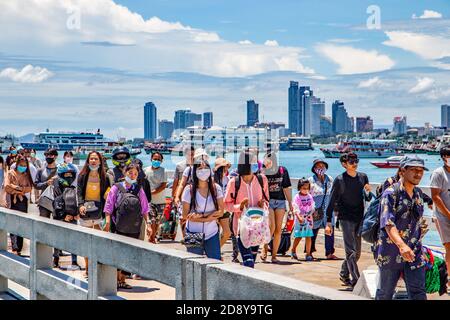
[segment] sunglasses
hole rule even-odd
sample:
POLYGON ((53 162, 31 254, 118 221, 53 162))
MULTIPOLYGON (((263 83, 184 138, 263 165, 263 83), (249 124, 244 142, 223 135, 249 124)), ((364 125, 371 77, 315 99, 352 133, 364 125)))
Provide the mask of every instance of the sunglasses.
POLYGON ((351 159, 349 161, 348 159, 348 163, 351 165, 360 163, 359 162, 359 159, 351 159))

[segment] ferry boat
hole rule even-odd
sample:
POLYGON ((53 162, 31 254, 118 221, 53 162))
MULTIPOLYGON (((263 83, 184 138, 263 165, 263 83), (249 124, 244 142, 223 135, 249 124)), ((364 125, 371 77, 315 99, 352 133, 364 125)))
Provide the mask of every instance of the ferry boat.
POLYGON ((6 135, 8 136, 0 137, 0 154, 5 154, 9 153, 9 148, 12 146, 14 146, 17 140, 14 136, 10 135, 6 135))
POLYGON ((366 139, 353 139, 353 140, 341 142, 337 144, 334 148, 329 149, 325 148, 320 148, 326 158, 339 158, 341 154, 349 152, 353 152, 357 154, 359 158, 385 158, 402 154, 398 148, 396 140, 388 140, 366 139))
MULTIPOLYGON (((112 158, 112 156, 113 150, 118 146, 116 145, 111 145, 109 146, 104 148, 98 149, 100 148, 85 147, 81 147, 76 149, 74 153, 74 160, 86 160, 89 153, 93 151, 97 151, 101 153, 103 157, 107 159, 108 160, 112 158)), ((133 148, 130 146, 125 146, 130 150, 130 154, 133 159, 137 157, 142 152, 141 149, 137 148, 133 148)))
POLYGON ((104 138, 99 129, 96 133, 80 132, 61 132, 55 133, 47 132, 38 134, 32 143, 21 143, 22 147, 28 149, 34 149, 37 151, 44 151, 51 147, 61 151, 71 151, 81 147, 94 148, 102 148, 107 147, 108 140, 104 138))
POLYGON ((288 136, 289 137, 280 138, 279 145, 279 149, 282 151, 295 151, 310 150, 314 150, 313 146, 312 145, 312 140, 310 137, 288 136))
POLYGON ((369 162, 373 165, 379 168, 399 168, 400 166, 400 161, 402 160, 403 156, 394 156, 388 158, 384 161, 376 162, 369 162))

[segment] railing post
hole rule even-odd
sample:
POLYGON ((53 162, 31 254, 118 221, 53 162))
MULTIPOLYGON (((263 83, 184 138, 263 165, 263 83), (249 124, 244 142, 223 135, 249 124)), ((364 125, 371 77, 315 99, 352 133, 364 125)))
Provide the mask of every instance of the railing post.
POLYGON ((96 259, 91 258, 89 261, 89 267, 88 274, 89 272, 88 289, 88 300, 97 300, 99 296, 113 296, 117 295, 117 269, 113 267, 99 263, 96 259))
POLYGON ((52 269, 53 265, 52 264, 53 248, 41 243, 36 242, 33 236, 33 238, 29 240, 31 245, 30 250, 30 287, 30 300, 47 300, 47 298, 37 292, 37 271, 41 269, 52 269))
MULTIPOLYGON (((0 250, 2 250, 6 251, 7 249, 8 243, 7 232, 4 230, 0 230, 0 250)), ((0 276, 0 293, 8 291, 8 279, 4 277, 0 276)))

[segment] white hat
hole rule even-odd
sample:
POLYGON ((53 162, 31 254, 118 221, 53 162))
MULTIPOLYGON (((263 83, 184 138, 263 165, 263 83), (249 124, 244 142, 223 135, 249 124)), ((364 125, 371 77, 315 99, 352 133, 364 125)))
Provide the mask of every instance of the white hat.
POLYGON ((206 151, 202 148, 199 148, 195 150, 194 155, 194 161, 199 160, 209 160, 209 156, 206 151))

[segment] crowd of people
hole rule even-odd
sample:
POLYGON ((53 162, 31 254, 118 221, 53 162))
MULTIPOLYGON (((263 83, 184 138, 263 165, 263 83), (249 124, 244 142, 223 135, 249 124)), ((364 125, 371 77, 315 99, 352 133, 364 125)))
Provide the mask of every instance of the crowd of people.
MULTIPOLYGON (((334 233, 337 226, 342 233, 345 254, 339 275, 343 285, 353 288, 361 277, 357 262, 361 256, 361 229, 364 222, 366 208, 371 201, 379 200, 379 227, 377 240, 373 244, 374 259, 379 268, 379 280, 376 299, 392 299, 399 279, 403 276, 410 299, 426 299, 425 268, 422 240, 428 228, 423 217, 425 204, 435 208, 435 221, 444 246, 447 269, 450 265, 450 147, 443 147, 440 154, 444 164, 433 172, 431 182, 431 199, 418 186, 427 168, 421 158, 404 156, 396 175, 387 179, 377 190, 372 190, 367 175, 358 171, 359 158, 351 152, 340 155, 340 163, 345 171, 333 179, 327 172, 329 165, 324 159, 315 159, 312 164, 310 177, 299 178, 294 195, 288 169, 280 165, 276 152, 268 152, 260 159, 257 149, 248 148, 242 152, 234 170, 228 160, 218 157, 213 164, 205 150, 189 147, 184 150, 185 159, 176 165, 173 179, 171 197, 167 197, 165 192, 169 184, 163 155, 157 152, 151 153, 151 165, 145 169, 141 160, 132 158, 127 148, 119 147, 113 151, 112 159, 113 167, 109 168, 101 152, 91 151, 81 169, 73 164, 73 155, 69 150, 63 154, 63 162, 58 164, 58 150, 48 149, 45 153, 45 162, 38 159, 34 150, 12 147, 6 160, 0 157, 0 205, 27 213, 33 194, 40 216, 137 239, 158 243, 158 230, 168 207, 177 211, 184 245, 187 251, 223 261, 223 246, 231 239, 232 261, 253 268, 260 251, 260 261, 267 262, 269 252, 272 264, 279 264, 277 257, 288 221, 293 219, 292 230, 288 230, 294 239, 290 251, 291 259, 299 260, 297 249, 302 239, 305 238, 304 253, 306 262, 315 261, 316 241, 320 229, 324 229, 325 259, 339 260, 335 254, 334 233)), ((126 276, 139 277, 118 269, 117 286, 121 289, 130 289, 126 276)), ((23 246, 23 237, 10 234, 12 251, 20 256, 23 246)), ((62 251, 54 248, 54 267, 58 267, 62 251)), ((71 268, 82 269, 73 254, 71 268)), ((175 235, 177 227, 175 218, 171 232, 175 235)), ((85 277, 88 277, 88 262, 85 258, 85 277)))

